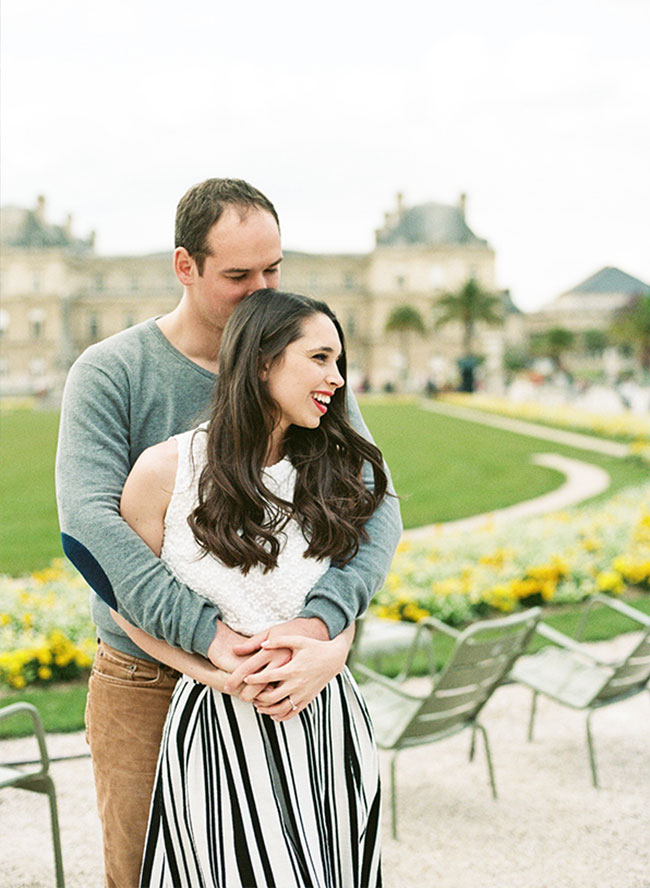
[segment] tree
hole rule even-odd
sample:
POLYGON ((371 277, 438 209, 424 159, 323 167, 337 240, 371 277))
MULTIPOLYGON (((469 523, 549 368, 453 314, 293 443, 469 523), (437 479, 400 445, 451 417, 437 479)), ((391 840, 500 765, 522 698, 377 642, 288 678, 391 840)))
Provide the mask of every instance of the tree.
POLYGON ((583 336, 584 347, 589 354, 601 355, 603 351, 607 348, 609 341, 607 333, 599 328, 585 330, 583 336))
POLYGON ((552 360, 557 370, 566 372, 564 365, 564 353, 573 346, 575 341, 575 334, 571 331, 565 328, 559 327, 553 327, 548 330, 541 336, 536 345, 540 352, 552 360))
POLYGON ((503 307, 501 297, 483 289, 474 278, 470 278, 458 291, 446 293, 437 301, 435 307, 438 316, 435 321, 435 327, 439 328, 453 322, 461 323, 463 330, 463 355, 459 363, 463 377, 463 391, 474 391, 474 370, 480 360, 473 353, 474 336, 477 323, 481 322, 491 325, 503 324, 503 307))
POLYGON ((644 372, 650 372, 650 294, 635 296, 630 303, 619 311, 617 319, 612 329, 612 333, 618 341, 632 345, 637 352, 640 364, 644 372))
POLYGON ((396 332, 400 342, 400 349, 406 361, 404 372, 404 379, 408 378, 410 370, 410 353, 412 334, 424 335, 426 331, 423 319, 418 310, 410 305, 402 305, 394 308, 387 319, 385 327, 386 332, 396 332))

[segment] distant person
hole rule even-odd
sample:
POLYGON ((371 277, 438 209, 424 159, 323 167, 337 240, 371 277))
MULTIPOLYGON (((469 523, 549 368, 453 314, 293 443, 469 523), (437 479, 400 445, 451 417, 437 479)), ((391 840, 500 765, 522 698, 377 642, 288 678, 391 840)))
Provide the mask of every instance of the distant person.
MULTIPOLYGON (((162 729, 178 674, 138 647, 112 618, 111 607, 132 624, 175 647, 207 657, 216 669, 238 676, 241 700, 252 700, 260 688, 242 683, 246 673, 286 663, 294 649, 264 650, 258 637, 254 653, 243 635, 228 627, 218 606, 181 583, 120 516, 119 503, 126 477, 144 449, 193 428, 206 414, 215 386, 221 336, 232 309, 255 289, 278 287, 282 255, 278 219, 274 207, 263 194, 242 180, 210 179, 191 188, 177 205, 174 270, 183 288, 182 298, 173 312, 137 325, 87 349, 71 368, 64 392, 57 457, 57 495, 64 550, 96 592, 91 604, 100 642, 90 680, 86 717, 104 845, 107 888, 128 888, 138 882, 150 800, 162 729)), ((269 629, 268 639, 300 635, 321 640, 335 639, 361 614, 386 575, 401 529, 396 498, 386 497, 366 524, 368 537, 348 564, 333 563, 310 589, 296 618, 269 629)), ((323 664, 294 657, 306 683, 330 679, 341 670, 337 643, 323 664)), ((370 437, 353 398, 346 392, 351 423, 364 437, 370 437)), ((287 698, 267 707, 266 712, 281 719, 294 713, 287 698)))
MULTIPOLYGON (((364 526, 385 495, 387 480, 379 450, 349 426, 344 398, 345 360, 342 329, 325 303, 266 289, 255 292, 236 307, 225 328, 220 352, 219 381, 210 423, 145 450, 129 473, 122 498, 122 516, 177 576, 216 604, 232 630, 254 636, 276 623, 290 621, 301 612, 305 596, 334 559, 343 565, 352 558, 364 534, 364 526), (365 488, 361 474, 364 461, 373 469, 374 492, 365 488)), ((294 649, 294 659, 280 669, 267 668, 249 679, 268 686, 252 703, 228 696, 229 682, 220 675, 206 677, 206 661, 135 630, 115 617, 141 648, 183 674, 176 686, 164 728, 140 886, 166 888, 249 888, 276 885, 285 888, 373 888, 380 885, 379 823, 380 803, 377 755, 368 714, 350 672, 343 671, 349 645, 292 636, 274 642, 294 649), (301 658, 320 660, 326 647, 337 646, 340 675, 307 688, 295 668, 301 658), (264 715, 284 700, 290 707, 284 718, 264 715)))

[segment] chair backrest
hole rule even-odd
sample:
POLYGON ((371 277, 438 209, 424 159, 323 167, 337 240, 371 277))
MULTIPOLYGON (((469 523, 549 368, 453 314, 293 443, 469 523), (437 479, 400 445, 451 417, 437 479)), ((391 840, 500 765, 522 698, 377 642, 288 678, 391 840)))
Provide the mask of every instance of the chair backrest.
POLYGON ((400 746, 416 745, 435 739, 436 735, 448 733, 461 728, 474 720, 493 692, 509 673, 514 661, 524 650, 540 618, 542 610, 538 607, 504 618, 474 623, 460 634, 450 658, 437 679, 431 693, 423 702, 400 738, 400 746))
POLYGON ((644 631, 639 642, 629 655, 616 666, 612 675, 596 696, 591 705, 596 707, 601 703, 613 702, 613 699, 630 696, 643 690, 650 679, 650 625, 644 631))

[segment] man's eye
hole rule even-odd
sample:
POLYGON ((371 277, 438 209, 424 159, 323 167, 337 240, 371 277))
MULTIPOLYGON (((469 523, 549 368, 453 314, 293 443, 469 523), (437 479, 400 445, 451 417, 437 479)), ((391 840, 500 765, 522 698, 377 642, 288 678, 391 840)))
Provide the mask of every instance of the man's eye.
POLYGON ((265 270, 264 274, 266 275, 279 274, 279 267, 275 267, 269 268, 265 270))
POLYGON ((318 360, 319 361, 326 361, 328 356, 324 354, 316 354, 318 355, 314 355, 314 359, 318 360))
POLYGON ((236 275, 232 275, 228 276, 228 279, 234 281, 239 281, 243 280, 246 276, 245 272, 244 274, 236 275))

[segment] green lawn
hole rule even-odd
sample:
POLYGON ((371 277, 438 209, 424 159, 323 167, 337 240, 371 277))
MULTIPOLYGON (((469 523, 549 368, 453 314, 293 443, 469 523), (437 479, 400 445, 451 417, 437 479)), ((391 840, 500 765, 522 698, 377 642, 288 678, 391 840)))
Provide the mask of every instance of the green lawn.
POLYGON ((626 486, 648 481, 648 470, 636 458, 622 459, 577 449, 426 411, 415 404, 376 402, 362 400, 363 414, 390 467, 397 491, 402 498, 401 506, 404 524, 407 528, 457 519, 508 506, 543 494, 559 486, 564 477, 561 473, 532 464, 529 458, 536 452, 553 452, 597 465, 609 472, 612 482, 607 495, 626 486))
POLYGON ((44 567, 55 557, 62 555, 59 535, 54 486, 54 463, 59 416, 57 412, 29 410, 5 411, 0 415, 0 502, 2 506, 0 521, 0 572, 16 575, 44 567))
MULTIPOLYGON (((427 412, 413 404, 362 401, 364 415, 391 468, 401 503, 405 527, 456 519, 506 506, 542 494, 560 485, 562 474, 529 463, 534 452, 555 452, 603 466, 612 476, 612 491, 647 480, 648 472, 637 459, 618 459, 514 434, 480 424, 427 412)), ((0 485, 0 572, 17 575, 39 569, 61 554, 53 481, 58 413, 24 410, 3 412, 0 422, 0 461, 3 467, 0 485)))

